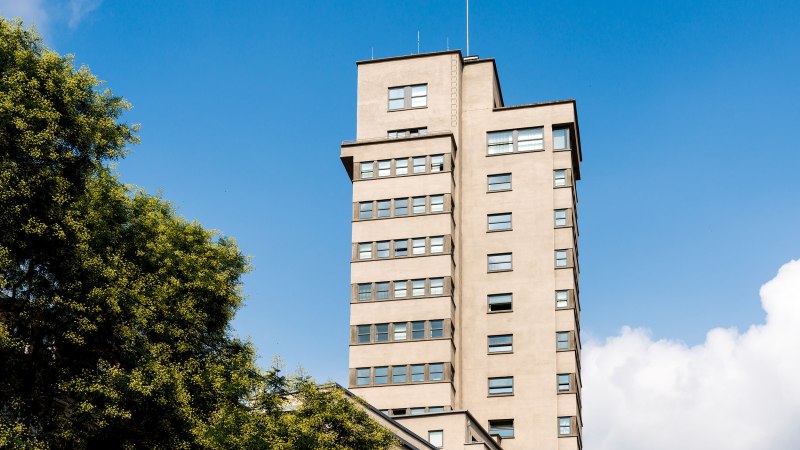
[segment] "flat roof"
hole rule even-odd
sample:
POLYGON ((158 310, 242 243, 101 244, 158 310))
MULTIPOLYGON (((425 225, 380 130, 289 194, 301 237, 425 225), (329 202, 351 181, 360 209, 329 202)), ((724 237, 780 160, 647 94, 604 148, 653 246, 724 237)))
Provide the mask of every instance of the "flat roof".
POLYGON ((434 52, 413 54, 383 58, 374 59, 357 61, 356 65, 375 63, 417 58, 437 56, 451 54, 457 54, 461 56, 461 50, 447 50, 443 51, 434 52))

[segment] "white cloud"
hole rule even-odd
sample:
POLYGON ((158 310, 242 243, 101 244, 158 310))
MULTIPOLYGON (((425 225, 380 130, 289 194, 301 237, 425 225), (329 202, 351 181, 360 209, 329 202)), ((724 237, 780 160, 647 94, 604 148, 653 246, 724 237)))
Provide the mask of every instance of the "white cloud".
POLYGON ((44 0, 0 0, 0 15, 6 19, 21 18, 26 25, 35 25, 37 29, 41 30, 47 27, 50 18, 44 0))
POLYGON ((800 310, 800 259, 782 266, 776 277, 762 286, 760 292, 762 306, 766 312, 766 323, 751 326, 743 334, 735 329, 717 328, 709 331, 703 344, 691 347, 674 340, 653 341, 646 330, 625 328, 619 336, 607 339, 604 343, 590 342, 586 344, 582 362, 584 389, 584 448, 595 450, 696 450, 718 449, 735 450, 796 450, 800 441, 800 310))
POLYGON ((70 28, 75 28, 78 24, 85 16, 98 8, 101 4, 103 0, 70 0, 69 6, 70 14, 69 22, 68 23, 70 28))

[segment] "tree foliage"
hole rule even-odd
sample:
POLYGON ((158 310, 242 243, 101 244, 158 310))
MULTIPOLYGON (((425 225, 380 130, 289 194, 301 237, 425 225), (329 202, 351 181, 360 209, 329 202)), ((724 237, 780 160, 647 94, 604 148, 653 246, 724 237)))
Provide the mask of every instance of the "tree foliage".
POLYGON ((17 22, 0 21, 0 448, 385 448, 392 445, 393 437, 364 414, 337 389, 321 389, 310 380, 283 377, 276 368, 263 373, 256 365, 253 346, 230 335, 229 322, 242 303, 241 278, 249 264, 233 241, 177 216, 169 203, 122 185, 107 164, 125 155, 127 146, 138 142, 136 127, 119 120, 131 105, 102 86, 86 67, 75 68, 73 60, 46 49, 37 35, 17 22))

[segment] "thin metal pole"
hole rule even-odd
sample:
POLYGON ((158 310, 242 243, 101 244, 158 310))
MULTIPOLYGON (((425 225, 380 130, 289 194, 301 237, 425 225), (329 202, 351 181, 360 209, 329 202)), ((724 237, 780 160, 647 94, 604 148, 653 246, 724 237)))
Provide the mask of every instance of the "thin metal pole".
POLYGON ((420 31, 418 31, 417 42, 417 52, 419 55, 420 51, 420 31))
POLYGON ((466 0, 466 56, 470 56, 469 35, 469 0, 466 0))

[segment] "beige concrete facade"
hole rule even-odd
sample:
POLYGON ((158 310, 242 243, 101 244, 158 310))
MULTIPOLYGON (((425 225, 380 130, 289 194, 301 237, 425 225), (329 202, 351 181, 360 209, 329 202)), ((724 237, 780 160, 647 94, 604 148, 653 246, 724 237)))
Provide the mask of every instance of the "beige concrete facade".
POLYGON ((499 441, 504 449, 580 449, 581 439, 578 230, 576 181, 580 179, 581 149, 575 102, 570 100, 505 107, 494 59, 463 58, 459 50, 358 62, 357 140, 341 144, 341 158, 353 183, 353 245, 351 313, 350 390, 424 438, 440 418, 445 448, 473 448, 463 422, 438 412, 466 411, 479 428, 507 435, 499 441), (489 308, 489 295, 511 294, 511 304, 489 308), (509 175, 510 186, 494 183, 492 175, 509 175), (489 231, 489 220, 503 222, 489 231))

